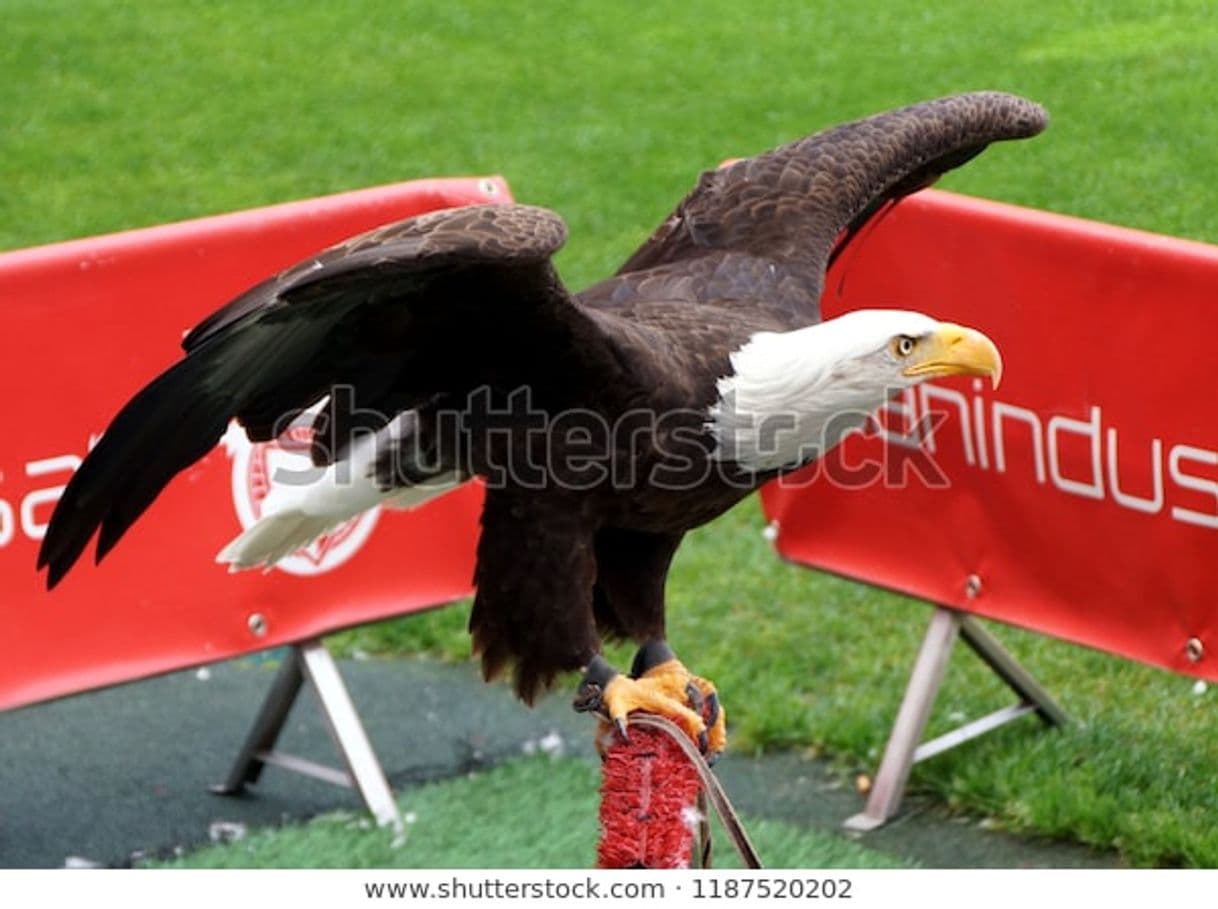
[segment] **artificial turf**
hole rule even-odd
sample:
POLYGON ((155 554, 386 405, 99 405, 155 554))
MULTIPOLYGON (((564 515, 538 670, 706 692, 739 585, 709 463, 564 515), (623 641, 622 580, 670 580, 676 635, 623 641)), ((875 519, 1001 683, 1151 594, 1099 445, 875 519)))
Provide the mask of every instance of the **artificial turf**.
MULTIPOLYGON (((324 815, 290 829, 262 829, 235 843, 201 849, 168 864, 172 867, 203 868, 512 868, 590 868, 596 863, 598 770, 583 760, 539 757, 514 761, 495 769, 406 791, 401 798, 405 834, 374 826, 366 815, 341 812, 324 815), (531 798, 528 813, 518 810, 522 791, 545 795, 531 798)), ((838 836, 776 821, 747 819, 750 838, 771 868, 906 868, 914 866, 897 857, 864 847, 838 836)), ((738 868, 742 865, 720 829, 715 829, 715 868, 738 868)))

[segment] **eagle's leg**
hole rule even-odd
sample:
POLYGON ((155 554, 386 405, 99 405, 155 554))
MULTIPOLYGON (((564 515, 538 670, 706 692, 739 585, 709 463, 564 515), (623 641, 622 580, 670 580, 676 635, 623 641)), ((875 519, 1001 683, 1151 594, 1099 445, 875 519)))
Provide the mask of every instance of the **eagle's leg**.
MULTIPOLYGON (((691 674, 677 658, 665 641, 654 639, 644 644, 636 654, 630 675, 623 675, 598 655, 589 663, 576 700, 576 709, 600 712, 625 738, 628 715, 635 710, 660 715, 678 724, 712 761, 717 758, 726 745, 725 715, 713 685, 706 680, 691 674)), ((605 740, 605 735, 598 735, 598 742, 605 740)), ((607 725, 603 732, 609 732, 611 727, 607 725)))

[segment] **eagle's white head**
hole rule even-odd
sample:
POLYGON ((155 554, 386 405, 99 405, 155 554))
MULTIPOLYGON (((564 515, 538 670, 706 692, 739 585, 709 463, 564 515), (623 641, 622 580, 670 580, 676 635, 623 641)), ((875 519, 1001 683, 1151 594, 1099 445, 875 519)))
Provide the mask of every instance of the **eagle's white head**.
POLYGON ((902 390, 932 378, 955 375, 989 376, 996 387, 1003 365, 995 344, 981 332, 906 310, 861 310, 812 326, 784 333, 758 333, 731 356, 732 374, 718 380, 719 399, 711 409, 708 427, 717 440, 716 457, 755 471, 791 468, 812 460, 838 444, 847 433, 861 426, 878 407, 902 390))

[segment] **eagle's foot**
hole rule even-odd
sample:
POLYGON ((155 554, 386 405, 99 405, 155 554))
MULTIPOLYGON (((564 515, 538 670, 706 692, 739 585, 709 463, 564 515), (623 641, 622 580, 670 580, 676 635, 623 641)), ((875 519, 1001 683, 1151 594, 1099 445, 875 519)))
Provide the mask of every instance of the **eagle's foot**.
POLYGON ((629 713, 640 711, 661 716, 679 725, 713 764, 726 746, 725 716, 713 685, 706 680, 691 674, 664 645, 661 658, 657 658, 655 648, 642 648, 634 661, 633 676, 620 675, 601 660, 598 665, 590 666, 576 699, 576 710, 597 711, 603 718, 597 737, 598 749, 603 753, 613 740, 614 730, 624 739, 628 737, 627 726, 629 713))

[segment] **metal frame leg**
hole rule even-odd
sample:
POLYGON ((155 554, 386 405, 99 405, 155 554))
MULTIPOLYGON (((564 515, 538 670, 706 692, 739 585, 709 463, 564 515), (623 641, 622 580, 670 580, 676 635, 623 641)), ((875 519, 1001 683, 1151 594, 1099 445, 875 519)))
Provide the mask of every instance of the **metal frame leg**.
POLYGON ((847 819, 843 827, 854 832, 865 832, 883 825, 898 813, 913 764, 927 759, 1034 711, 1048 725, 1061 725, 1069 721, 1066 713, 1015 659, 972 616, 939 606, 933 614, 917 658, 864 811, 847 819), (1021 697, 1018 703, 966 724, 931 741, 919 744, 946 670, 952 648, 959 635, 1000 678, 1021 697))
POLYGON ((393 794, 333 657, 319 638, 292 645, 289 656, 280 670, 224 783, 212 787, 213 792, 224 795, 241 794, 247 785, 256 782, 267 763, 332 784, 355 789, 380 825, 401 829, 401 820, 393 794), (325 722, 346 767, 345 771, 277 750, 274 746, 290 711, 306 680, 312 687, 325 722))
POLYGON ((899 807, 914 759, 914 752, 921 737, 946 670, 951 650, 959 630, 959 623, 954 612, 938 608, 933 615, 917 657, 905 694, 896 718, 864 812, 851 817, 844 823, 847 829, 857 831, 871 830, 881 825, 894 815, 899 807))
POLYGON ((1049 725, 1060 726, 1069 723, 1069 717, 1044 688, 1002 646, 974 617, 960 613, 960 636, 980 658, 1010 687, 1021 697, 1022 703, 1030 706, 1049 725))
POLYGON ((262 756, 270 754, 304 682, 298 649, 293 646, 288 657, 280 668, 225 782, 213 785, 210 790, 217 794, 230 795, 242 793, 246 785, 256 783, 266 763, 262 756))

